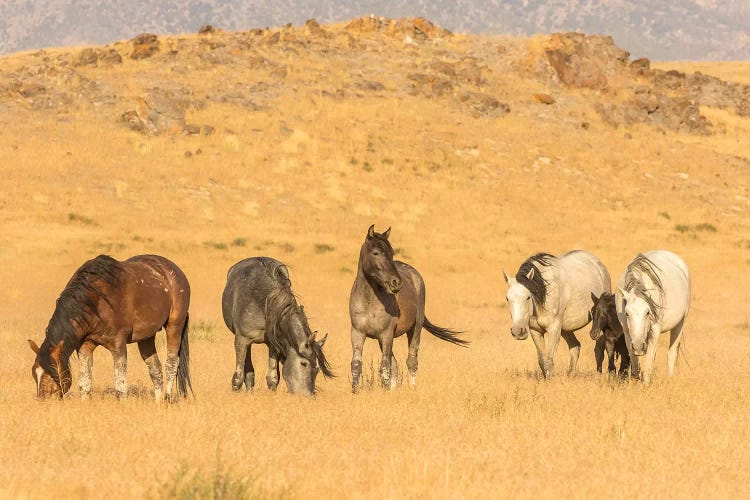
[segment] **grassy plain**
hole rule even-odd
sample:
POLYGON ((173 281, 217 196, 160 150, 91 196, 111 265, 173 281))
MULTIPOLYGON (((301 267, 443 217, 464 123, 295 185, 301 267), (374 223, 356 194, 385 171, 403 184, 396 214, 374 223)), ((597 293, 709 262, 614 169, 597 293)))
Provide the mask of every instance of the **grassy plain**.
MULTIPOLYGON (((217 33, 208 39, 227 44, 230 62, 210 62, 204 36, 163 37, 161 54, 150 59, 74 69, 118 97, 113 104, 95 105, 84 96, 41 110, 19 97, 0 97, 0 459, 0 496, 30 498, 47 496, 105 498, 190 496, 213 489, 229 496, 311 498, 646 497, 739 497, 748 493, 750 444, 750 280, 750 120, 723 110, 704 110, 720 131, 699 137, 640 126, 616 129, 600 122, 591 104, 601 96, 589 91, 571 91, 521 72, 512 58, 524 51, 524 40, 460 36, 413 46, 375 34, 354 34, 355 47, 338 27, 327 41, 235 44, 245 35, 217 33), (501 270, 512 272, 533 251, 561 252, 582 247, 600 256, 615 279, 637 251, 666 247, 685 257, 693 274, 693 305, 686 331, 686 352, 673 379, 666 380, 666 348, 661 348, 653 385, 613 382, 594 372, 593 343, 585 330, 577 334, 583 345, 578 375, 540 381, 533 344, 511 339, 501 270), (152 403, 149 377, 134 345, 129 352, 130 399, 120 403, 113 398, 111 357, 104 349, 95 352, 94 400, 82 403, 74 392, 62 402, 37 402, 30 372, 33 357, 25 339, 41 340, 58 295, 76 266, 101 252, 122 259, 141 253, 160 253, 175 261, 192 281, 192 351, 195 400, 160 406, 152 403), (326 351, 340 377, 322 383, 314 401, 269 392, 264 386, 266 348, 253 348, 259 386, 253 394, 231 393, 232 339, 221 320, 220 297, 228 267, 241 258, 266 254, 286 261, 313 328, 329 333, 326 351), (442 343, 424 332, 417 389, 350 391, 348 298, 362 238, 372 222, 380 229, 390 226, 399 257, 419 268, 427 284, 427 314, 434 323, 468 331, 470 350, 442 343), (410 93, 406 74, 435 60, 461 61, 468 56, 480 62, 485 80, 480 89, 511 106, 506 116, 475 115, 457 99, 410 93), (157 85, 204 102, 187 108, 187 122, 215 126, 214 135, 145 137, 118 121, 142 92, 157 85), (549 107, 534 101, 533 92, 550 92, 558 101, 549 107), (242 95, 258 106, 233 100, 213 97, 242 95), (257 65, 257 56, 275 63, 257 65)), ((0 58, 0 71, 19 73, 46 65, 50 86, 60 84, 41 55, 29 53, 0 58)), ((694 69, 748 82, 750 66, 702 63, 694 69)), ((365 366, 377 366, 379 350, 372 340, 365 347, 365 366)), ((78 49, 46 52, 53 61, 73 60, 78 49)), ((405 362, 405 339, 395 345, 399 361, 405 362)), ((556 355, 560 367, 568 357, 563 344, 556 355)), ((127 43, 113 45, 127 57, 127 43)))

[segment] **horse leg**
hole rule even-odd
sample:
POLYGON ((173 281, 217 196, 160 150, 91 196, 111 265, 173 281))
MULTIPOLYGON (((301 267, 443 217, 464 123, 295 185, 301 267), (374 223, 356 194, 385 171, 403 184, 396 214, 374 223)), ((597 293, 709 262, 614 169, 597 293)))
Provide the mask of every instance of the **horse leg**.
POLYGON ((114 386, 118 399, 125 400, 128 396, 127 391, 128 387, 127 382, 127 346, 124 341, 120 345, 116 345, 112 351, 114 370, 114 386))
POLYGON ((266 378, 268 388, 273 391, 276 391, 278 386, 280 377, 279 372, 279 366, 278 355, 269 348, 268 371, 266 378))
POLYGON ((179 353, 182 339, 182 335, 185 319, 182 321, 168 322, 165 326, 166 337, 167 357, 165 365, 166 379, 166 388, 165 393, 168 400, 172 401, 172 389, 175 384, 179 363, 179 353))
POLYGON ((606 350, 608 357, 608 371, 611 375, 616 372, 614 343, 608 340, 605 343, 606 350))
POLYGON ((234 344, 236 359, 235 371, 232 378, 232 389, 235 391, 239 391, 242 387, 245 376, 245 368, 246 358, 249 353, 250 340, 238 331, 235 335, 234 344))
POLYGON ((155 344, 155 337, 150 337, 137 342, 137 343, 140 354, 146 365, 154 387, 154 392, 155 400, 158 402, 162 401, 163 396, 162 392, 163 386, 162 366, 158 356, 155 344))
POLYGON ((254 367, 252 362, 251 351, 252 343, 247 346, 245 361, 244 366, 244 380, 246 391, 252 391, 254 387, 255 383, 255 376, 254 367))
POLYGON ((382 355, 380 367, 380 374, 381 384, 383 388, 389 389, 393 388, 391 380, 392 373, 391 372, 391 359, 393 356, 392 350, 393 342, 393 332, 385 332, 380 335, 378 339, 382 355))
POLYGON ((358 392, 360 388, 362 367, 362 352, 366 336, 361 332, 352 327, 351 332, 351 341, 353 353, 351 364, 352 388, 352 392, 358 392))
POLYGON ((672 377, 674 374, 675 367, 678 357, 682 339, 682 330, 684 325, 685 317, 670 331, 670 345, 668 353, 668 376, 672 377))
POLYGON ((535 330, 530 330, 530 334, 535 345, 537 351, 538 359, 538 364, 543 375, 545 374, 544 356, 546 351, 545 346, 545 341, 542 333, 535 330))
POLYGON ((625 345, 628 352, 630 363, 630 373, 631 379, 638 379, 640 376, 640 363, 637 356, 633 352, 632 347, 632 343, 629 331, 626 324, 623 324, 623 333, 625 341, 625 345))
POLYGON ((409 384, 411 388, 414 388, 416 384, 416 379, 418 368, 418 356, 422 326, 422 321, 416 323, 412 329, 406 332, 409 346, 408 349, 408 354, 406 362, 409 375, 409 384))
POLYGON ((545 340, 547 349, 544 360, 544 372, 545 378, 551 378, 554 374, 554 357, 562 332, 559 324, 557 325, 552 325, 547 329, 545 334, 546 338, 545 340))
POLYGON ((90 399, 92 387, 92 376, 93 352, 96 346, 93 342, 86 341, 78 348, 79 370, 79 389, 82 399, 86 400, 90 399))
POLYGON ((604 338, 603 336, 596 340, 594 351, 596 363, 597 370, 598 374, 602 372, 603 358, 604 360, 605 342, 604 338))
POLYGON ((399 368, 397 360, 395 354, 391 353, 390 374, 391 374, 390 383, 390 389, 394 389, 398 386, 399 372, 399 368))
POLYGON ((562 331, 561 334, 565 341, 568 346, 569 350, 570 357, 569 362, 568 375, 574 373, 576 369, 578 360, 580 353, 581 344, 577 339, 574 332, 568 331, 562 331))
POLYGON ((624 343, 624 337, 620 337, 620 339, 616 342, 615 346, 620 355, 621 363, 620 362, 619 376, 623 379, 627 377, 627 373, 631 363, 631 358, 629 353, 624 343))
POLYGON ((649 384, 651 381, 651 377, 653 372, 655 359, 660 332, 654 331, 648 342, 646 353, 643 357, 643 365, 641 368, 641 379, 645 384, 649 384))

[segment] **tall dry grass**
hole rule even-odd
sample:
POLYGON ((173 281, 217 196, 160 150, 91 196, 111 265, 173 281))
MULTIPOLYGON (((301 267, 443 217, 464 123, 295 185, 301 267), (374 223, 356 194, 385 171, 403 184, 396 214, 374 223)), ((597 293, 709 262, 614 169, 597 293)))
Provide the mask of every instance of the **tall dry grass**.
MULTIPOLYGON (((511 116, 474 118, 454 103, 399 93, 338 100, 320 95, 360 76, 350 66, 363 65, 364 76, 397 87, 404 69, 433 56, 390 47, 389 57, 368 52, 361 60, 262 50, 293 68, 265 109, 250 112, 215 103, 189 113, 189 122, 216 125, 214 136, 145 138, 121 127, 114 116, 81 105, 56 114, 15 108, 1 116, 0 294, 0 496, 38 498, 53 494, 66 498, 231 496, 308 498, 541 496, 738 497, 747 492, 750 331, 747 326, 749 250, 747 142, 742 139, 748 120, 735 117, 723 132, 701 139, 644 128, 613 130, 597 120, 585 95, 559 90, 559 108, 543 108, 529 96, 544 86, 498 67, 487 86, 511 103, 511 116), (582 352, 578 375, 540 381, 533 344, 511 340, 501 270, 514 271, 526 256, 537 251, 559 252, 584 247, 601 256, 615 278, 637 251, 667 247, 683 256, 693 272, 693 306, 686 330, 687 355, 674 379, 666 380, 665 344, 659 354, 654 385, 620 383, 594 373, 593 344, 581 331, 582 352), (103 349, 95 353, 93 401, 36 402, 27 337, 40 341, 58 295, 71 273, 85 260, 103 251, 121 259, 139 253, 160 253, 174 260, 188 275, 193 290, 191 351, 196 399, 172 405, 153 404, 149 377, 135 347, 129 350, 130 399, 118 403, 112 393, 112 359, 103 349), (427 314, 435 324, 466 330, 472 347, 462 350, 424 334, 417 388, 385 392, 376 387, 356 396, 350 394, 348 296, 362 239, 368 225, 393 226, 392 239, 401 256, 421 270, 427 285, 427 314), (220 296, 228 266, 250 255, 272 255, 291 265, 293 283, 315 328, 330 334, 325 348, 340 377, 322 383, 314 401, 265 390, 265 347, 252 348, 259 386, 254 394, 231 393, 233 342, 220 317, 220 296), (675 229, 713 224, 715 233, 675 229)), ((186 73, 128 60, 119 68, 82 70, 134 97, 151 81, 174 79, 200 93, 222 78, 254 83, 268 75, 240 67, 198 68, 186 73)), ((494 47, 481 39, 462 38, 438 49, 484 56, 494 47)), ((378 348, 372 340, 365 346, 365 367, 378 365, 378 348)), ((13 69, 26 60, 5 58, 0 65, 13 69)), ((556 365, 566 365, 567 349, 560 346, 556 365)), ((405 340, 397 340, 398 360, 405 360, 405 340)))

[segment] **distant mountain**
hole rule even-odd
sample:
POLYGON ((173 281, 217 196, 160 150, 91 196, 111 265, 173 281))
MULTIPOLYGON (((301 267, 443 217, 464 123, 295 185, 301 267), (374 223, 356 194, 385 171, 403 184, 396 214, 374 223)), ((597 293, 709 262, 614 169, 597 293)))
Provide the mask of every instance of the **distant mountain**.
POLYGON ((141 32, 164 34, 192 32, 207 23, 228 30, 244 30, 256 27, 279 26, 289 23, 300 24, 313 17, 322 23, 336 22, 373 13, 388 17, 422 16, 453 31, 473 33, 527 35, 560 31, 579 31, 612 35, 620 46, 630 50, 634 57, 646 56, 656 60, 750 60, 750 0, 508 0, 368 0, 357 2, 338 0, 165 0, 158 2, 139 0, 6 0, 0 3, 0 54, 23 50, 55 46, 101 44, 132 37, 141 32))

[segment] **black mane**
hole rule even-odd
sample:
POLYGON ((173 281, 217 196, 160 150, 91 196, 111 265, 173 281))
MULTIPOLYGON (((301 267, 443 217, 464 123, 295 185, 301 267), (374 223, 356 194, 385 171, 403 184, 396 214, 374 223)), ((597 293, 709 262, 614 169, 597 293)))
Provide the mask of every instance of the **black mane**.
POLYGON ((548 253, 538 253, 528 258, 520 267, 516 275, 516 281, 527 288, 530 292, 534 301, 541 306, 545 304, 547 293, 547 288, 549 284, 544 278, 538 267, 551 265, 555 256, 548 253), (534 272, 532 279, 528 279, 527 275, 533 268, 534 272))
POLYGON ((96 285, 97 280, 103 282, 110 286, 115 287, 119 285, 122 268, 119 262, 107 255, 101 255, 84 263, 75 273, 57 300, 55 309, 47 327, 44 341, 40 347, 38 355, 38 361, 41 367, 59 384, 61 383, 57 365, 51 358, 50 354, 52 350, 60 341, 64 341, 61 355, 61 359, 66 365, 69 358, 78 347, 80 341, 76 331, 76 326, 83 330, 90 329, 99 317, 97 306, 98 299, 102 298, 109 303, 108 299, 96 285))
MULTIPOLYGON (((296 349, 297 344, 292 332, 282 324, 287 317, 294 314, 299 314, 302 318, 302 324, 305 330, 304 334, 309 338, 312 334, 303 308, 298 303, 296 297, 291 289, 291 283, 286 266, 282 265, 277 265, 273 267, 266 265, 266 270, 275 283, 275 288, 266 296, 265 309, 265 338, 270 348, 277 352, 283 363, 290 348, 296 349)), ((327 378, 333 376, 330 366, 321 348, 316 342, 312 340, 310 347, 318 361, 319 367, 327 378)))

